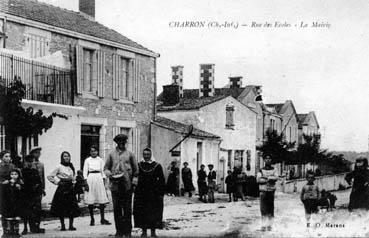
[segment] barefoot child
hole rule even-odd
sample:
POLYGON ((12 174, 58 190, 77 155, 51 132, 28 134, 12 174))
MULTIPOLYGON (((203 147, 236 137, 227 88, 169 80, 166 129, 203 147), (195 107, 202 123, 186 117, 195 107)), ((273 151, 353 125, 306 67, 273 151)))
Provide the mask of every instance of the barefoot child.
POLYGON ((312 212, 313 213, 317 213, 318 211, 318 202, 320 198, 320 192, 318 186, 314 184, 315 177, 313 172, 311 171, 310 170, 307 174, 307 179, 308 183, 303 187, 301 193, 300 198, 304 205, 307 222, 309 222, 311 217, 312 212))

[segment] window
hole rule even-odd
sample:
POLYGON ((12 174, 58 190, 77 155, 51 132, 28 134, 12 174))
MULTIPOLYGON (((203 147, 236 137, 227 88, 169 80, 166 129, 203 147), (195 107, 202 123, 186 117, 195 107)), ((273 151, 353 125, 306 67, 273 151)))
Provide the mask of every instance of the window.
POLYGON ((247 158, 246 159, 246 170, 249 171, 251 170, 251 150, 247 150, 246 153, 247 158))
POLYGON ((84 47, 83 52, 83 91, 89 92, 93 92, 96 91, 96 86, 94 82, 93 81, 94 77, 93 76, 93 63, 94 51, 89 49, 85 49, 84 47), (94 89, 95 87, 95 91, 94 89))
POLYGON ((6 150, 5 149, 5 126, 1 125, 0 126, 0 151, 6 150))
POLYGON ((237 167, 243 167, 244 157, 244 151, 242 150, 235 150, 234 157, 234 166, 237 167))
POLYGON ((226 129, 234 129, 234 106, 232 105, 227 105, 226 108, 226 129))
POLYGON ((129 87, 130 81, 129 83, 130 75, 130 59, 121 57, 120 60, 120 68, 119 66, 120 74, 120 79, 119 96, 121 98, 129 98, 129 87))
POLYGON ((30 57, 32 58, 36 58, 45 56, 48 52, 48 45, 47 37, 40 36, 35 34, 29 34, 29 36, 27 39, 29 47, 30 53, 30 57))

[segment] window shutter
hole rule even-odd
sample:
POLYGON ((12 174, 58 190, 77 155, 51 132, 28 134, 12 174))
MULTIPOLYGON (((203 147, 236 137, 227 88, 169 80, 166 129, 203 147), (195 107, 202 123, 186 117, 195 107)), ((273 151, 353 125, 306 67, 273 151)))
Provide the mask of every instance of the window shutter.
POLYGON ((77 83, 77 93, 80 94, 82 93, 83 83, 83 72, 84 68, 83 59, 83 47, 78 45, 76 47, 76 65, 77 83))
POLYGON ((103 51, 99 50, 100 51, 97 51, 97 89, 97 96, 101 98, 105 96, 105 54, 103 51))
POLYGON ((113 88, 112 86, 113 91, 112 96, 113 94, 113 99, 119 99, 119 89, 120 85, 119 81, 120 75, 119 77, 120 72, 119 68, 120 62, 120 56, 116 54, 113 54, 112 59, 113 71, 112 69, 113 88))
POLYGON ((135 61, 134 59, 130 59, 129 64, 129 71, 128 88, 128 93, 127 97, 128 99, 133 101, 134 97, 135 74, 135 61))
POLYGON ((133 101, 135 102, 139 102, 139 88, 140 76, 141 68, 140 61, 137 59, 135 59, 134 64, 134 72, 133 89, 133 101))
POLYGON ((133 128, 133 141, 134 145, 133 150, 134 148, 134 152, 138 158, 139 155, 140 157, 140 129, 136 126, 137 127, 133 128))
POLYGON ((113 138, 119 134, 120 134, 120 128, 117 126, 112 126, 112 138, 113 138))

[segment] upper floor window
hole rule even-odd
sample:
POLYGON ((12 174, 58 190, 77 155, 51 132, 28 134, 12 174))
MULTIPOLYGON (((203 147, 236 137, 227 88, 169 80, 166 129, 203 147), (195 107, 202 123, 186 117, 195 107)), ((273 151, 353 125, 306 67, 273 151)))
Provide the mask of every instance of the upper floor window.
POLYGON ((244 151, 242 150, 235 150, 234 157, 234 166, 237 167, 241 167, 242 169, 244 162, 244 151))
POLYGON ((120 72, 120 78, 119 93, 119 97, 122 98, 129 98, 130 94, 129 89, 131 82, 130 83, 131 68, 130 59, 122 57, 120 57, 120 64, 119 68, 120 72))
POLYGON ((246 170, 249 171, 251 170, 251 150, 247 150, 246 153, 246 170))
POLYGON ((92 92, 96 91, 96 85, 95 78, 93 74, 93 64, 94 50, 92 50, 84 48, 83 51, 83 91, 88 92, 92 92))
POLYGON ((233 105, 227 105, 226 108, 226 128, 229 129, 234 129, 234 112, 235 110, 233 105))
POLYGON ((33 58, 43 57, 43 56, 47 55, 48 49, 48 44, 47 37, 45 37, 33 34, 29 34, 27 41, 28 41, 30 53, 30 57, 33 58))

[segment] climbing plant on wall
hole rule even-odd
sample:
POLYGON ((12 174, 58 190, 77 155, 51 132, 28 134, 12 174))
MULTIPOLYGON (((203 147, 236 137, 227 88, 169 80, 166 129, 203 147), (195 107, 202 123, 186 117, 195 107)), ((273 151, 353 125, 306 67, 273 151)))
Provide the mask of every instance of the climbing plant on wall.
POLYGON ((55 113, 45 116, 41 110, 36 111, 31 107, 26 108, 22 107, 21 100, 25 97, 26 93, 26 89, 25 85, 21 82, 20 78, 16 78, 7 86, 0 86, 0 115, 2 118, 2 123, 5 127, 6 137, 9 145, 8 146, 12 147, 12 142, 18 137, 30 137, 42 134, 52 127, 53 123, 53 118, 58 117, 68 119, 67 116, 55 113))

